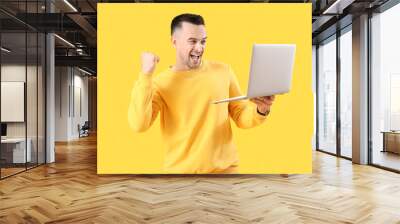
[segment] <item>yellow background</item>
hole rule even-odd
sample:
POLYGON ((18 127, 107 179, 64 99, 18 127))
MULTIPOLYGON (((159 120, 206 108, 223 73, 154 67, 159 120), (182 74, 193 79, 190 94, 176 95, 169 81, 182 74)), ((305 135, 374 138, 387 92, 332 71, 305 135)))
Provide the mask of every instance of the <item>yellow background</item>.
POLYGON ((234 140, 238 148, 240 161, 240 173, 262 174, 269 173, 311 173, 312 167, 313 102, 312 87, 311 62, 311 4, 272 4, 258 3, 228 4, 143 4, 104 4, 98 4, 98 169, 98 174, 140 174, 163 173, 162 168, 165 148, 160 134, 159 116, 151 128, 144 133, 134 133, 128 126, 127 113, 131 90, 140 70, 140 52, 145 51, 155 52, 161 59, 157 67, 156 73, 175 63, 175 52, 170 41, 170 23, 173 17, 182 13, 194 13, 202 15, 205 20, 208 39, 205 54, 206 59, 231 64, 239 80, 243 94, 246 94, 252 43, 293 43, 297 45, 291 93, 277 96, 270 115, 265 123, 255 128, 245 130, 238 129, 232 121, 234 140))

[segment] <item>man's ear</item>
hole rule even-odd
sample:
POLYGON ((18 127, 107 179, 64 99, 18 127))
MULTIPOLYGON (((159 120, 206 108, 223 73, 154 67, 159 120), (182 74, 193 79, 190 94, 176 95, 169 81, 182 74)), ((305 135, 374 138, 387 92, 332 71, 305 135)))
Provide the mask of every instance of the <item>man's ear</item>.
POLYGON ((171 42, 174 47, 176 47, 176 37, 174 33, 172 36, 171 34, 171 42))

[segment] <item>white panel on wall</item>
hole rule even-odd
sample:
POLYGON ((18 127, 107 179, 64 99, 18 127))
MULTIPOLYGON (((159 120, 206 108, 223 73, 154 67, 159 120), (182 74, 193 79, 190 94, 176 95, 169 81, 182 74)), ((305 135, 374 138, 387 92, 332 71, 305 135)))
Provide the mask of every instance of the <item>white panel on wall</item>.
POLYGON ((1 82, 1 122, 24 122, 24 82, 1 82))

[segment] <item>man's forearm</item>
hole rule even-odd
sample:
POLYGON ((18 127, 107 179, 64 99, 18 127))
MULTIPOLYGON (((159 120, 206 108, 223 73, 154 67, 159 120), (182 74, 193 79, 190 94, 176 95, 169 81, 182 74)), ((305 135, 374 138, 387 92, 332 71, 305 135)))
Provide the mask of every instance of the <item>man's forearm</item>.
POLYGON ((134 87, 131 93, 131 98, 128 111, 128 120, 131 127, 134 131, 139 132, 147 130, 150 126, 152 122, 154 114, 158 112, 157 108, 153 108, 153 98, 152 81, 152 77, 148 75, 139 74, 139 78, 136 82, 134 87))

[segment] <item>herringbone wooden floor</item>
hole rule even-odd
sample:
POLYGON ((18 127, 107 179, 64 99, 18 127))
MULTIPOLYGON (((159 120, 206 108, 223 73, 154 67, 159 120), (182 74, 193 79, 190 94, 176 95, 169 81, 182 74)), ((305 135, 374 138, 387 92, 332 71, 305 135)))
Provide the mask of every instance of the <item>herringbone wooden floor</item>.
POLYGON ((114 175, 100 176, 96 175, 96 140, 94 136, 80 141, 57 145, 56 163, 40 167, 7 179, 0 181, 0 223, 212 223, 386 223, 400 223, 400 175, 372 167, 355 165, 348 161, 318 152, 314 153, 314 171, 312 175, 292 175, 287 178, 276 175, 192 176, 168 176, 114 175))

